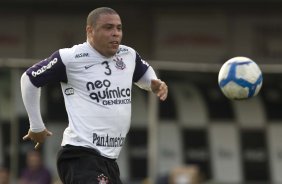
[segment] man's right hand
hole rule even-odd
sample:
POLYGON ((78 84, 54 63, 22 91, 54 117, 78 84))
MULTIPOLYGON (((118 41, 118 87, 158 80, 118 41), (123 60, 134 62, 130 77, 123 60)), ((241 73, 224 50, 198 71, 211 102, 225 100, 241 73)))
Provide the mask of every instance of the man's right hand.
POLYGON ((37 150, 45 140, 47 137, 52 135, 52 132, 51 132, 46 129, 41 132, 36 133, 31 131, 30 128, 28 132, 23 138, 23 140, 30 140, 35 142, 36 144, 34 148, 37 150))

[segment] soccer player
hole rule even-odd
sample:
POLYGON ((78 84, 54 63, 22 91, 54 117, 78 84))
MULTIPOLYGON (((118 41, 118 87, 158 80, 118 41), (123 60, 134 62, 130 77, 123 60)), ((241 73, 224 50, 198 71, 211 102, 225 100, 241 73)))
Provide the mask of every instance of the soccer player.
POLYGON ((69 123, 63 134, 62 147, 58 154, 57 165, 59 176, 64 184, 97 184, 101 183, 116 184, 121 184, 118 166, 116 162, 124 142, 130 126, 131 112, 131 95, 132 85, 135 84, 141 88, 155 93, 162 101, 167 98, 168 90, 166 83, 158 79, 153 69, 148 63, 141 59, 140 55, 132 48, 121 44, 122 36, 122 25, 120 17, 116 11, 107 7, 101 7, 90 12, 87 18, 86 32, 87 38, 86 42, 76 45, 71 48, 66 48, 60 49, 47 58, 39 62, 28 69, 24 72, 21 78, 21 88, 23 101, 29 117, 30 128, 27 134, 22 138, 25 140, 29 139, 35 142, 35 149, 38 149, 45 139, 52 134, 45 126, 42 119, 40 111, 40 88, 51 82, 60 82, 67 112, 69 123))

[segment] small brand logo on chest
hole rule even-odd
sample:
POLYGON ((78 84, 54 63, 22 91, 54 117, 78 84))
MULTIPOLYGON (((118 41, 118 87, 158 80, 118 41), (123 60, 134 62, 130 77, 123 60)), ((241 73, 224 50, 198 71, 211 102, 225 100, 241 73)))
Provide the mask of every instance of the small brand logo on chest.
POLYGON ((75 59, 77 59, 83 57, 89 57, 89 53, 80 53, 75 55, 75 59))
POLYGON ((90 68, 96 64, 92 64, 88 65, 84 66, 84 67, 86 70, 90 68))

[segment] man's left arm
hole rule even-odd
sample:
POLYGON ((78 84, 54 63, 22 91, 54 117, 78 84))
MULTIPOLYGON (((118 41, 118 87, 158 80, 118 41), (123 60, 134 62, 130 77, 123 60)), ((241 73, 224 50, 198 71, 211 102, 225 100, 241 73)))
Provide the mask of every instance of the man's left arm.
POLYGON ((167 97, 168 93, 168 87, 166 83, 158 78, 154 70, 146 61, 142 60, 139 54, 137 52, 136 54, 136 60, 135 58, 136 64, 133 79, 133 80, 137 86, 141 88, 146 90, 151 91, 157 95, 160 99, 160 100, 164 101, 167 97))

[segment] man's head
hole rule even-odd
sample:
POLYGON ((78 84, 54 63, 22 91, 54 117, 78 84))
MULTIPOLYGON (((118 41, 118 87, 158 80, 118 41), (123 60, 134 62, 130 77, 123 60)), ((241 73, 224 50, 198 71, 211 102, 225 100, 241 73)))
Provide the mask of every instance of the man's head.
POLYGON ((110 8, 106 7, 103 7, 95 9, 94 10, 90 12, 87 18, 87 23, 86 27, 87 39, 90 44, 94 48, 101 54, 106 57, 110 57, 114 55, 117 51, 122 39, 122 25, 121 20, 119 16, 116 11, 110 8))

